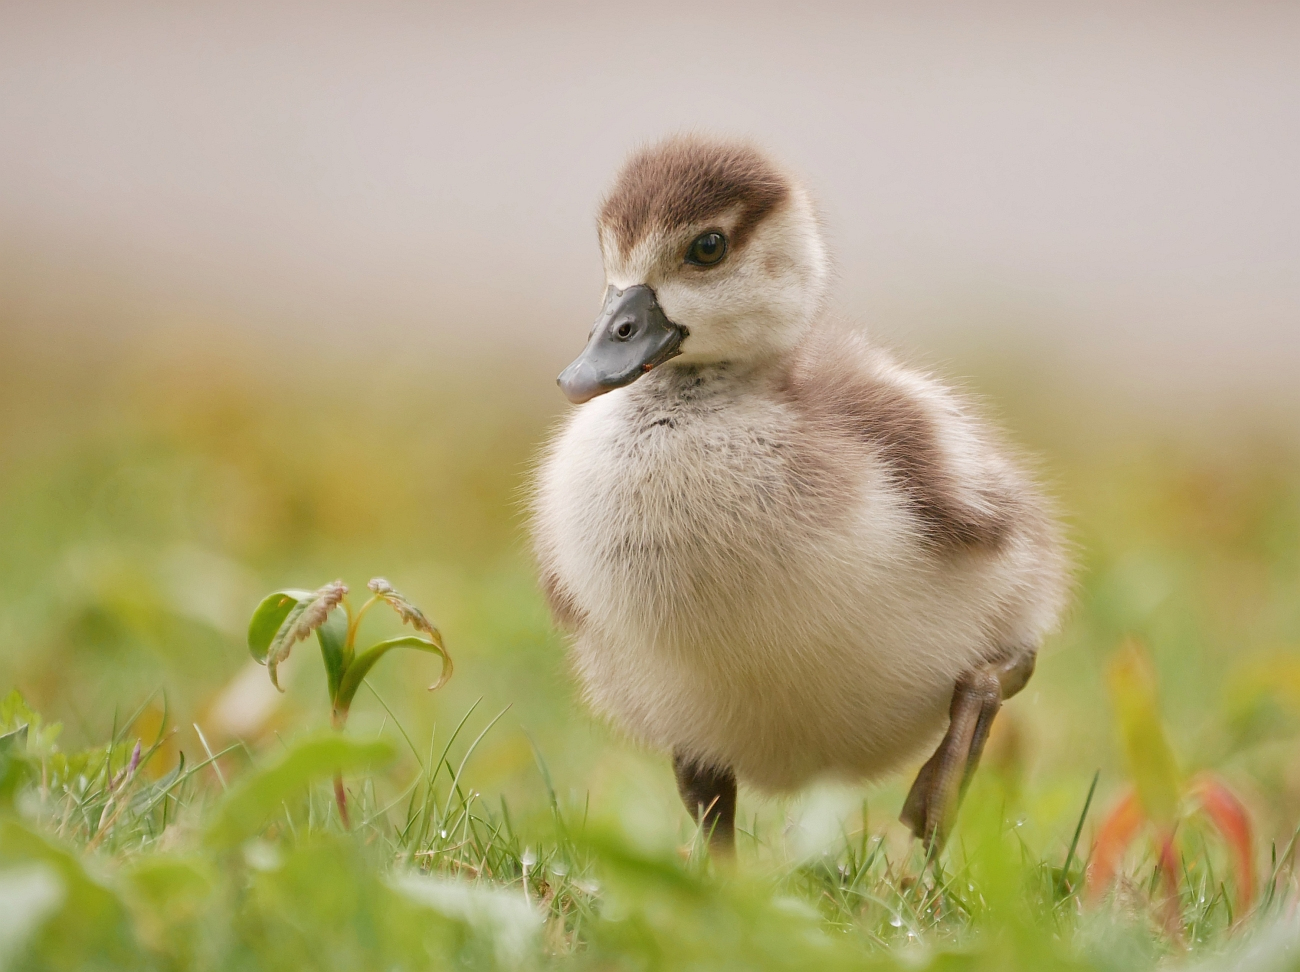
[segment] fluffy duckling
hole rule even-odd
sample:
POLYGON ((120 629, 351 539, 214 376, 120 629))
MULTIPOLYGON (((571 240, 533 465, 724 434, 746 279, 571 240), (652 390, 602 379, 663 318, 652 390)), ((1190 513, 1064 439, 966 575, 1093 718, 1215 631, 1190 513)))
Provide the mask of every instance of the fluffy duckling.
POLYGON ((807 191, 767 157, 746 143, 677 136, 635 153, 619 173, 597 219, 608 289, 586 349, 558 378, 574 409, 541 462, 532 529, 544 589, 556 620, 570 633, 575 669, 592 707, 639 741, 671 753, 680 794, 719 851, 733 848, 737 780, 767 792, 791 791, 816 777, 875 779, 942 739, 912 785, 900 818, 933 849, 942 842, 999 707, 1031 677, 1038 648, 1063 609, 1067 570, 1058 526, 1033 483, 961 398, 930 377, 904 367, 826 314, 829 256, 807 191))

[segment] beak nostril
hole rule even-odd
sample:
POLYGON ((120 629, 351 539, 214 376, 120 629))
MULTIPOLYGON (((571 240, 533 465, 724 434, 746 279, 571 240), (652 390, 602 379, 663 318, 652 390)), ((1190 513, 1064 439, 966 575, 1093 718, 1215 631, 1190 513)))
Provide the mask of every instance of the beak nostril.
POLYGON ((561 374, 559 384, 571 402, 581 404, 601 394, 629 384, 645 373, 682 353, 680 347, 687 331, 668 319, 656 301, 653 290, 646 285, 638 285, 621 291, 609 286, 601 314, 594 323, 586 348, 561 374))

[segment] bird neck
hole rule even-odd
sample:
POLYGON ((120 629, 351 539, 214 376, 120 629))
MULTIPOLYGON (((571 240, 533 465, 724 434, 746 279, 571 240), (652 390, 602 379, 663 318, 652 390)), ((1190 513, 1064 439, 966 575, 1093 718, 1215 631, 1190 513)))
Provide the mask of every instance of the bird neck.
POLYGON ((751 392, 777 382, 782 367, 777 356, 757 358, 726 359, 708 362, 669 362, 653 370, 637 384, 656 397, 695 401, 730 397, 751 392))

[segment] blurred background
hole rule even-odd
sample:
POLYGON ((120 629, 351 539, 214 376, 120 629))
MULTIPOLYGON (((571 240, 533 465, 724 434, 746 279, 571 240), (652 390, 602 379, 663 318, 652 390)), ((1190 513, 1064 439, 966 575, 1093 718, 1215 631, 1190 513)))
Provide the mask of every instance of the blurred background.
MULTIPOLYGON (((656 808, 683 824, 665 760, 629 747, 584 714, 533 581, 524 527, 529 465, 565 406, 553 378, 581 346, 603 290, 592 214, 618 162, 637 143, 686 128, 750 135, 804 175, 821 205, 838 264, 835 308, 908 357, 977 391, 1014 439, 1042 455, 1041 471, 1068 514, 1080 561, 1078 605, 1025 695, 1006 709, 991 755, 1020 776, 1043 842, 1067 835, 1095 768, 1108 798, 1123 780, 1101 671, 1126 635, 1144 639, 1156 661, 1173 744, 1186 769, 1216 767, 1247 795, 1268 833, 1289 832, 1300 809, 1300 51, 1300 6, 1282 3, 511 5, 0 2, 0 689, 14 683, 77 745, 98 741, 139 707, 180 727, 175 746, 196 754, 195 721, 217 739, 264 740, 326 720, 324 678, 308 644, 296 649, 282 702, 249 665, 242 629, 262 594, 384 574, 439 622, 458 667, 450 687, 429 697, 436 662, 409 656, 380 667, 352 725, 426 739, 481 699, 470 729, 511 707, 474 756, 474 785, 535 809, 547 806, 533 743, 567 799, 656 808)), ((906 779, 865 789, 873 820, 893 819, 906 779)), ((783 808, 747 797, 750 809, 777 817, 783 808)))

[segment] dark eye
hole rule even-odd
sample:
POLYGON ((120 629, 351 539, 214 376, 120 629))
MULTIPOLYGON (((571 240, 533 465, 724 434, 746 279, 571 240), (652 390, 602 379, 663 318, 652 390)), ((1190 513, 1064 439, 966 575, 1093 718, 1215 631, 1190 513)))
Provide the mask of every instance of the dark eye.
POLYGON ((727 249, 726 237, 721 233, 714 230, 701 235, 692 242, 686 256, 686 262, 702 266, 710 266, 716 264, 725 256, 727 249))
POLYGON ((618 338, 625 340, 631 336, 633 329, 632 322, 624 321, 618 327, 615 332, 618 338))

